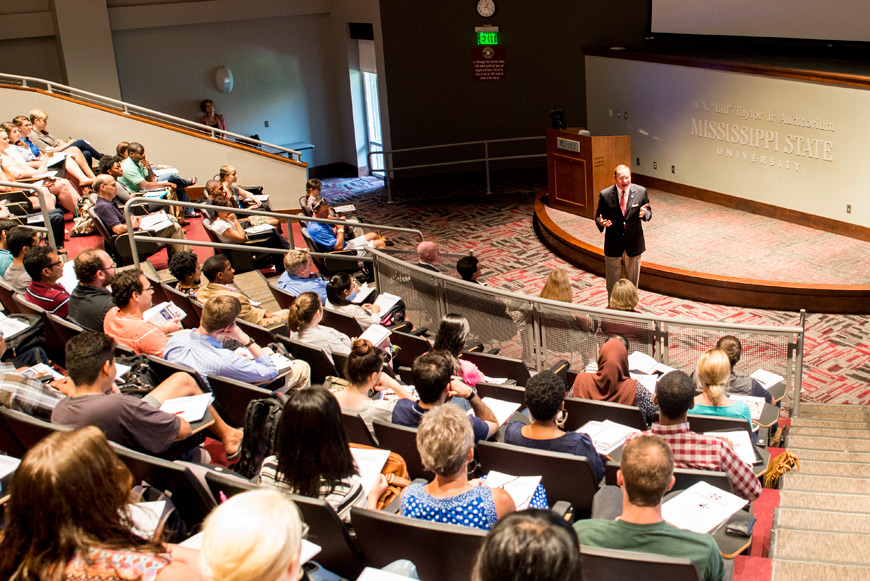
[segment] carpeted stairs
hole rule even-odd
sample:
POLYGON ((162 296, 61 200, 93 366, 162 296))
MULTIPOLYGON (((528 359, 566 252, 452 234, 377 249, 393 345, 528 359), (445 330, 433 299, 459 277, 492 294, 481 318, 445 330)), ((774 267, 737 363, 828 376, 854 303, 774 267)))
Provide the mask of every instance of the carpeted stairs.
POLYGON ((773 563, 773 581, 801 581, 809 579, 823 579, 827 581, 870 580, 870 461, 870 407, 860 406, 817 404, 802 404, 799 418, 792 418, 792 426, 785 447, 798 457, 801 469, 783 476, 779 508, 775 510, 770 552, 773 563))

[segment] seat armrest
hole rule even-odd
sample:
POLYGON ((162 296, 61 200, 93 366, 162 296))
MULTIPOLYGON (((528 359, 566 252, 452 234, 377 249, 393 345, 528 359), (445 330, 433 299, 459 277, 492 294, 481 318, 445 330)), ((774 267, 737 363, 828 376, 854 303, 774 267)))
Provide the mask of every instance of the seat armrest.
POLYGON ((574 521, 574 506, 569 502, 564 500, 560 500, 553 505, 551 509, 560 518, 564 519, 570 526, 574 521))

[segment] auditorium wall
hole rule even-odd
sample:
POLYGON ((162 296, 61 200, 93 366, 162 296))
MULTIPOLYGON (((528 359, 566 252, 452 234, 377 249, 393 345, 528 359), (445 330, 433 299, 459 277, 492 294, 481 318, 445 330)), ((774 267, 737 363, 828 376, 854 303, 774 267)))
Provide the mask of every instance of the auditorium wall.
POLYGON ((866 128, 870 122, 870 90, 684 66, 590 56, 586 60, 587 113, 592 134, 632 136, 632 170, 656 178, 862 226, 870 226, 870 205, 867 201, 867 185, 870 181, 870 166, 865 161, 870 142, 866 128))

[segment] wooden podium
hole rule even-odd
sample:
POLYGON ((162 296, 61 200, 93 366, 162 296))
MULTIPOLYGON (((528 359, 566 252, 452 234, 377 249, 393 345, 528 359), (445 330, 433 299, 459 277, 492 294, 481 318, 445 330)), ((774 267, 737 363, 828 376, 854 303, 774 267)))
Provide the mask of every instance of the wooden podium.
POLYGON ((547 129, 548 199, 551 207, 589 218, 594 218, 598 194, 603 189, 615 183, 613 173, 616 166, 622 164, 631 165, 630 136, 583 136, 574 131, 547 129))

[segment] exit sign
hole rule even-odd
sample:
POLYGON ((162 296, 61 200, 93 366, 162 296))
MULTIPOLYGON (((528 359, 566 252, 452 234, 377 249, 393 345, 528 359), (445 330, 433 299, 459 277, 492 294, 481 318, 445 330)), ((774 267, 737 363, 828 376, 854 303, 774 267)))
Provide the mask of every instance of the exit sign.
POLYGON ((477 45, 498 45, 498 32, 494 31, 486 31, 484 32, 477 32, 477 45))

